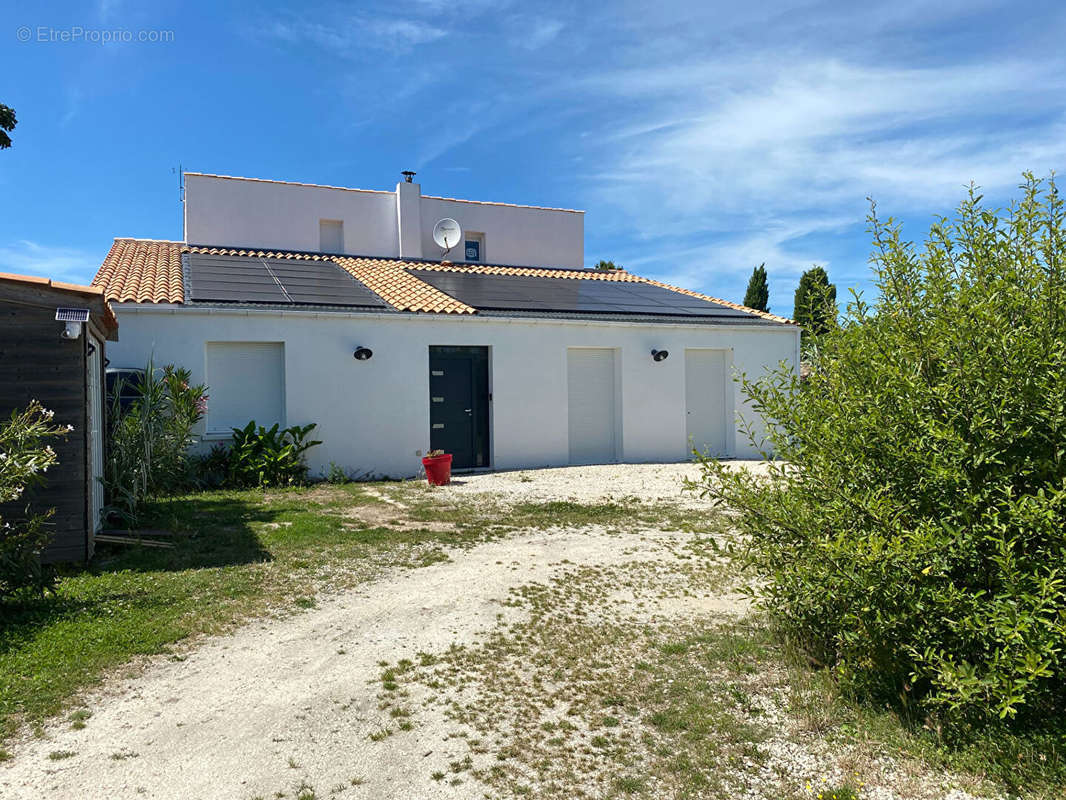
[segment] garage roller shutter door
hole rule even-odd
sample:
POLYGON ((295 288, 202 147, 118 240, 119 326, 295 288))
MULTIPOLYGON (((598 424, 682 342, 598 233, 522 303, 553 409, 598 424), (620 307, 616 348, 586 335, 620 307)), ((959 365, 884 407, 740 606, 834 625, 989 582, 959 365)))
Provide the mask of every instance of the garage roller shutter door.
POLYGON ((285 424, 284 413, 284 344, 275 342, 208 342, 207 348, 206 376, 208 387, 207 429, 213 433, 230 433, 232 428, 245 426, 251 420, 268 428, 275 423, 285 424))
POLYGON ((615 351, 610 349, 574 348, 567 351, 568 383, 569 454, 571 464, 609 463, 617 460, 616 423, 615 351))
POLYGON ((727 400, 733 386, 728 378, 726 352, 722 350, 685 349, 685 359, 687 452, 689 456, 693 448, 702 453, 714 456, 725 456, 728 450, 727 425, 729 407, 727 400))

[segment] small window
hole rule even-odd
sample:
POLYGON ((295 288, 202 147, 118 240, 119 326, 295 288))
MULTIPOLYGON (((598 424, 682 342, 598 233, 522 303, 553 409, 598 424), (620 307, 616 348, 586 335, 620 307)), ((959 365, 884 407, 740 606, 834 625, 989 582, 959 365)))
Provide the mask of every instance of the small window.
POLYGON ((483 259, 483 235, 480 234, 468 233, 465 242, 465 261, 472 262, 481 262, 483 259))
POLYGON ((319 223, 320 231, 320 251, 326 253, 334 253, 339 254, 344 252, 343 221, 333 220, 321 219, 319 223))
POLYGON ((230 434, 233 427, 242 427, 252 420, 268 428, 275 423, 284 424, 284 344, 279 342, 208 342, 206 346, 206 382, 208 386, 207 419, 207 433, 230 434))

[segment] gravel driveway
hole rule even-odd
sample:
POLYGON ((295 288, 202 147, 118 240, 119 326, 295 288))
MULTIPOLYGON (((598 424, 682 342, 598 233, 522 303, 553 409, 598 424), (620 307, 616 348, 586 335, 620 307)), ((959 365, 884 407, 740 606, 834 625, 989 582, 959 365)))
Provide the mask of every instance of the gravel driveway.
MULTIPOLYGON (((515 704, 516 715, 543 704, 527 726, 544 739, 565 726, 584 742, 574 750, 592 771, 557 790, 533 791, 534 796, 570 796, 580 785, 589 797, 612 796, 617 764, 597 760, 596 742, 617 729, 579 730, 579 717, 565 718, 543 691, 569 698, 570 687, 550 687, 552 672, 523 685, 526 657, 512 642, 533 642, 543 620, 566 625, 568 620, 621 631, 616 647, 649 647, 648 635, 743 618, 749 607, 715 565, 728 563, 693 548, 701 535, 674 530, 586 527, 519 532, 449 553, 450 561, 395 572, 355 590, 323 598, 310 610, 248 624, 231 635, 209 639, 180 657, 160 657, 133 677, 115 677, 83 701, 91 716, 82 730, 56 719, 41 735, 13 743, 14 758, 0 765, 0 798, 101 800, 213 798, 319 800, 326 798, 483 798, 509 795, 514 787, 490 780, 523 731, 510 722, 483 735, 457 716, 465 705, 476 717, 490 706, 515 704), (509 689, 496 669, 509 658, 516 664, 509 689), (444 665, 475 659, 465 672, 444 665)), ((453 486, 432 490, 455 505, 490 497, 502 508, 525 501, 572 500, 587 504, 632 498, 684 507, 700 502, 680 492, 681 479, 698 474, 693 464, 651 464, 536 470, 459 476, 453 486)), ((839 774, 840 747, 826 747, 816 738, 785 738, 785 721, 760 745, 765 761, 749 769, 723 765, 727 777, 736 772, 749 798, 780 798, 781 780, 797 787, 819 775, 839 774)), ((410 484, 379 487, 382 498, 402 509, 405 499, 430 490, 410 484)), ((881 790, 869 797, 970 797, 939 792, 919 768, 915 785, 932 787, 918 795, 881 790)), ((782 719, 769 700, 753 694, 748 702, 767 719, 782 719)), ((604 670, 603 652, 583 653, 578 647, 575 657, 590 658, 589 670, 604 670)), ((640 746, 639 713, 621 724, 638 726, 631 746, 640 746)), ((670 796, 652 777, 648 796, 670 796)), ((551 737, 537 746, 557 746, 551 737)))
MULTIPOLYGON (((369 738, 381 725, 373 684, 381 671, 379 661, 468 643, 519 612, 501 605, 512 588, 547 579, 564 564, 608 565, 624 559, 668 560, 684 535, 651 530, 619 547, 619 537, 594 526, 581 529, 530 532, 455 552, 451 561, 401 573, 320 603, 317 607, 284 619, 251 623, 232 635, 206 641, 181 661, 160 659, 136 678, 115 681, 85 700, 93 715, 83 730, 56 722, 39 738, 16 743, 14 759, 0 765, 0 798, 175 798, 270 798, 280 791, 294 798, 301 782, 351 798, 482 797, 484 790, 471 781, 458 786, 432 783, 427 776, 456 758, 466 745, 450 741, 444 718, 422 720, 415 735, 380 746, 369 738)), ((493 494, 505 501, 576 498, 585 502, 634 496, 644 499, 680 498, 680 478, 696 474, 689 464, 573 468, 459 476, 455 484, 438 491, 457 498, 493 494)), ((694 608, 708 601, 693 597, 694 608)))

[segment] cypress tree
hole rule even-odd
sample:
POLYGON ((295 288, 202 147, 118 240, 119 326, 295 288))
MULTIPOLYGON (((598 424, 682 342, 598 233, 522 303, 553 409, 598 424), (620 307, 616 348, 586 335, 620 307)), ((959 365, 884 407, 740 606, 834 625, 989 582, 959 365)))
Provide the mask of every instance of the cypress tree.
POLYGON ((804 339, 809 335, 820 335, 825 333, 834 322, 837 314, 836 297, 836 285, 830 283, 826 272, 821 266, 815 266, 803 273, 796 291, 793 317, 803 328, 804 339))
POLYGON ((762 311, 768 311, 768 283, 765 262, 754 268, 753 272, 748 284, 743 303, 747 307, 762 311))

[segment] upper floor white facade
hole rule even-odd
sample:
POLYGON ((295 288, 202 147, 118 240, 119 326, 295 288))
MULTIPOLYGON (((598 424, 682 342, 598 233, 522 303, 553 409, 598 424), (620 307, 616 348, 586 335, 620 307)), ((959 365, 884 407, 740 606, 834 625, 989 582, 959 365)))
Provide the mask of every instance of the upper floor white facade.
POLYGON ((434 225, 443 217, 457 220, 465 236, 446 256, 447 260, 512 265, 580 268, 584 266, 584 211, 462 200, 422 195, 419 183, 398 182, 395 191, 376 191, 185 172, 184 239, 188 244, 440 260, 443 253, 432 237, 434 225))

